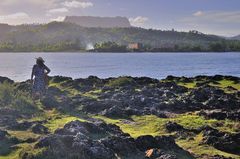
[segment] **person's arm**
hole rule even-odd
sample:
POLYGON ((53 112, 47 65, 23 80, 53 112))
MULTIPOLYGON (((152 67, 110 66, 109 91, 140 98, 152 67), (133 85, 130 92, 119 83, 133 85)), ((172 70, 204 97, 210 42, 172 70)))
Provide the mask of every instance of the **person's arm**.
POLYGON ((33 66, 31 76, 31 83, 33 80, 34 72, 35 66, 33 66))
POLYGON ((45 64, 45 68, 47 72, 46 73, 47 76, 51 71, 45 64))

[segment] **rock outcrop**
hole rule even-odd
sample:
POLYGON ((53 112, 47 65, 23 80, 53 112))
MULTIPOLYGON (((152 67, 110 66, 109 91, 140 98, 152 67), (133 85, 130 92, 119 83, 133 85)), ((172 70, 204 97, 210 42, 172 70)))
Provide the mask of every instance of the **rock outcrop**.
POLYGON ((172 137, 164 136, 159 136, 155 137, 151 136, 142 136, 135 139, 131 138, 129 134, 126 134, 121 131, 119 127, 110 124, 106 124, 100 121, 92 123, 76 121, 72 121, 64 126, 64 128, 56 130, 55 133, 42 138, 35 146, 37 148, 46 148, 47 150, 41 155, 50 155, 56 158, 60 157, 64 159, 78 158, 91 159, 108 159, 127 158, 144 159, 145 157, 154 158, 163 158, 167 157, 171 159, 179 153, 183 153, 190 158, 193 158, 190 153, 186 152, 177 145, 172 137), (152 155, 147 156, 146 151, 150 149, 155 149, 161 151, 152 155), (167 152, 170 148, 171 153, 167 152))

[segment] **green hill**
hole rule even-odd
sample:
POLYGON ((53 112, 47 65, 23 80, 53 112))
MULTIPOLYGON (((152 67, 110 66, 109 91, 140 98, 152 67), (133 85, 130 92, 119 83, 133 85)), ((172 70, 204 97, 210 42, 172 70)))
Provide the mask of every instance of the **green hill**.
POLYGON ((88 45, 93 45, 97 43, 108 42, 115 42, 120 45, 127 45, 132 42, 137 43, 141 43, 145 46, 152 49, 157 48, 173 48, 182 51, 178 48, 182 48, 183 51, 189 48, 194 48, 199 51, 204 50, 209 50, 209 48, 213 50, 211 45, 219 44, 225 47, 220 49, 223 51, 233 50, 234 51, 239 49, 239 42, 232 41, 230 42, 233 43, 234 42, 234 47, 229 47, 229 41, 217 36, 213 35, 208 35, 194 31, 187 32, 167 31, 147 29, 133 27, 129 28, 88 28, 82 27, 78 25, 70 23, 58 22, 52 22, 47 24, 24 25, 12 26, 4 24, 0 24, 0 51, 74 51, 85 50, 88 45), (238 47, 235 47, 236 42, 238 47))

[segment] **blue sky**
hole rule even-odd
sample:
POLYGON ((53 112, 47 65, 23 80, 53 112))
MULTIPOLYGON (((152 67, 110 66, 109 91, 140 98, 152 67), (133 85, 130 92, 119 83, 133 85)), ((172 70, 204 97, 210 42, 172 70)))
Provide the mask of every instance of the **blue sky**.
POLYGON ((181 31, 197 30, 204 33, 231 36, 240 34, 240 0, 0 0, 0 23, 7 23, 15 25, 25 23, 46 23, 53 20, 62 21, 65 15, 106 16, 123 16, 128 18, 132 25, 147 28, 152 28, 164 30, 169 30, 173 28, 176 30, 181 31))

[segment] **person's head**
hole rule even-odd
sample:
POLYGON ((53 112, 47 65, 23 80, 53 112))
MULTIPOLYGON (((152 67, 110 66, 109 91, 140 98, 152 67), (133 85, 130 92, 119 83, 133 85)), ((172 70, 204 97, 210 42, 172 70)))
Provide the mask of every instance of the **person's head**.
POLYGON ((42 57, 38 57, 37 59, 36 57, 36 64, 42 66, 43 66, 45 61, 44 61, 42 57))

